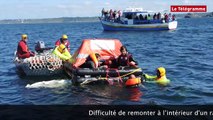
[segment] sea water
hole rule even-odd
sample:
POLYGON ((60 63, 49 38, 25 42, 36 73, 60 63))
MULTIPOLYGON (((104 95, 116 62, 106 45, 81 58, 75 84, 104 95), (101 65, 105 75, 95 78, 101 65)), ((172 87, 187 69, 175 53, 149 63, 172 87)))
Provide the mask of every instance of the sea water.
POLYGON ((212 98, 213 96, 213 85, 212 81, 213 75, 213 22, 212 18, 198 18, 194 19, 178 19, 178 29, 170 31, 121 31, 105 32, 99 22, 76 23, 40 24, 4 24, 0 25, 0 46, 1 50, 0 55, 0 104, 26 104, 45 105, 56 104, 85 105, 94 104, 109 105, 113 104, 120 105, 146 104, 171 105, 206 104, 213 104, 212 98), (167 76, 171 81, 171 85, 164 87, 151 83, 143 83, 143 87, 131 88, 127 88, 119 86, 107 85, 97 85, 75 86, 71 84, 66 76, 46 77, 19 77, 16 73, 15 65, 12 60, 22 33, 28 34, 29 38, 28 43, 30 49, 34 51, 35 42, 41 40, 45 42, 47 47, 53 47, 56 40, 63 34, 67 34, 71 43, 71 53, 73 54, 80 45, 83 39, 94 38, 109 38, 118 39, 127 47, 129 52, 133 55, 134 59, 138 61, 140 67, 143 68, 143 72, 150 74, 155 74, 155 69, 161 66, 165 67, 167 71, 167 76))

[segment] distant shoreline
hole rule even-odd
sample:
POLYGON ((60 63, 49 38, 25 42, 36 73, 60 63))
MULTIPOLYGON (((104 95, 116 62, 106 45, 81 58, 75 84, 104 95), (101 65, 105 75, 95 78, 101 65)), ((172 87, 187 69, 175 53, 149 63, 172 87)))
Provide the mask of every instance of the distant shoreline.
MULTIPOLYGON (((85 22, 97 22, 99 21, 98 16, 96 17, 68 17, 52 18, 35 19, 10 19, 0 20, 0 24, 31 24, 48 23, 68 23, 85 22)), ((209 17, 213 17, 213 12, 209 12, 205 13, 188 13, 180 14, 172 13, 175 14, 177 18, 184 18, 185 16, 190 14, 189 18, 198 18, 209 17)))
POLYGON ((98 17, 62 17, 60 18, 52 18, 36 19, 10 19, 0 20, 0 24, 29 24, 44 23, 68 23, 83 22, 97 22, 99 21, 98 17))

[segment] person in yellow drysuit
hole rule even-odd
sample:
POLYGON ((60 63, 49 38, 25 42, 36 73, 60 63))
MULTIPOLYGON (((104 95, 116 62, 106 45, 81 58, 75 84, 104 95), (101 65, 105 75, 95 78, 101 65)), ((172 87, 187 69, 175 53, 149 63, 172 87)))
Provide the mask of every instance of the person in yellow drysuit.
POLYGON ((54 54, 60 58, 61 60, 66 61, 72 62, 71 56, 72 57, 71 55, 64 44, 60 44, 60 45, 56 47, 53 51, 53 55, 54 54))
POLYGON ((164 86, 168 85, 170 82, 169 78, 168 80, 166 76, 166 71, 164 67, 159 67, 159 69, 158 67, 156 71, 157 75, 155 76, 154 76, 146 74, 144 76, 147 82, 148 81, 154 81, 154 82, 164 86))

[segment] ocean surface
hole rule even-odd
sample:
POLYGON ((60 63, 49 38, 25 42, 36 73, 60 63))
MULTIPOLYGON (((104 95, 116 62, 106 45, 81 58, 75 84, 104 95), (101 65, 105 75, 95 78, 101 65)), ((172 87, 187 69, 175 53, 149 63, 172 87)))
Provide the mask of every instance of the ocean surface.
POLYGON ((178 19, 178 29, 171 31, 131 31, 105 32, 99 22, 86 23, 52 24, 4 24, 0 25, 0 51, 0 104, 21 105, 77 105, 129 105, 142 104, 151 105, 155 104, 160 105, 200 105, 213 104, 213 48, 213 18, 198 18, 194 19, 178 19), (107 85, 96 85, 74 86, 66 76, 46 77, 20 77, 17 75, 15 66, 13 62, 14 52, 20 39, 20 35, 24 33, 28 34, 29 38, 28 44, 30 49, 34 50, 35 41, 41 40, 45 41, 47 47, 54 46, 55 41, 63 34, 67 34, 71 43, 71 53, 73 53, 80 45, 83 39, 92 38, 115 38, 121 40, 122 43, 127 46, 129 52, 133 54, 134 58, 138 61, 140 67, 142 67, 145 73, 151 74, 155 74, 155 69, 160 66, 166 67, 167 72, 167 76, 171 81, 171 85, 164 87, 151 83, 144 83, 140 87, 134 88, 127 88, 119 86, 107 85), (39 83, 45 82, 46 86, 39 83))

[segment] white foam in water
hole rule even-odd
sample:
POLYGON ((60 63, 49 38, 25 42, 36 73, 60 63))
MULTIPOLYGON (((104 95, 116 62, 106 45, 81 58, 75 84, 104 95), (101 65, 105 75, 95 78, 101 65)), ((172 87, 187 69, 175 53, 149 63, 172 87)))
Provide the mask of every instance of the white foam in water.
POLYGON ((50 81, 45 81, 37 82, 32 84, 28 84, 27 83, 26 88, 56 88, 65 86, 71 84, 71 80, 52 80, 50 81))

